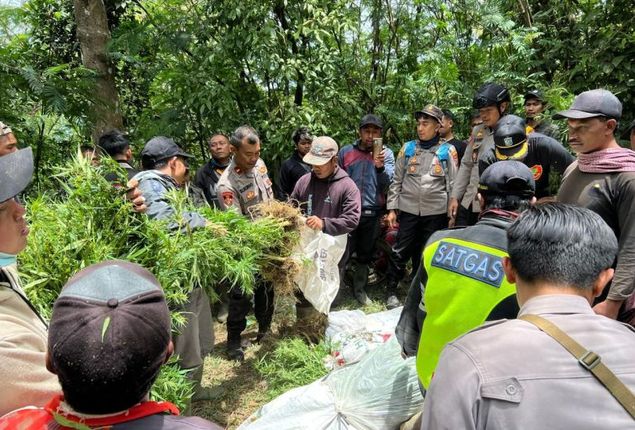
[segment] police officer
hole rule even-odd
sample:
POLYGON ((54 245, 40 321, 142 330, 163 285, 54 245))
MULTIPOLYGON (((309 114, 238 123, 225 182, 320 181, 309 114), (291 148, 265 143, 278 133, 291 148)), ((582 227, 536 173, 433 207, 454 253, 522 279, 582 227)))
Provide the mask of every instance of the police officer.
POLYGON ((508 90, 503 86, 496 83, 485 83, 477 91, 473 99, 473 109, 478 109, 482 123, 474 128, 460 166, 452 191, 448 212, 450 219, 450 226, 473 225, 477 220, 480 209, 477 197, 477 188, 479 179, 478 162, 480 155, 494 146, 493 133, 494 127, 500 118, 507 114, 510 106, 510 95, 508 90))
POLYGON ((550 137, 556 140, 560 140, 560 134, 558 128, 545 119, 545 112, 547 105, 543 92, 537 89, 531 89, 524 94, 524 108, 526 116, 527 134, 534 131, 550 137))
POLYGON ((563 175, 567 167, 574 161, 574 157, 556 140, 540 133, 534 132, 526 133, 525 121, 520 117, 513 115, 505 115, 496 125, 496 130, 494 134, 495 147, 489 149, 481 155, 479 162, 479 173, 483 173, 486 168, 497 161, 506 160, 516 160, 521 161, 531 169, 536 185, 536 195, 538 199, 551 196, 550 185, 550 177, 552 169, 559 175, 563 175))
MULTIPOLYGON (((230 142, 234 149, 234 157, 219 179, 217 187, 217 193, 220 197, 219 202, 222 210, 233 209, 246 216, 250 215, 250 208, 258 204, 274 198, 272 183, 267 174, 267 168, 260 156, 260 139, 255 129, 249 126, 245 125, 236 129, 230 137, 230 142)), ((241 286, 237 285, 229 291, 229 303, 227 323, 227 352, 230 359, 238 361, 244 361, 244 353, 241 343, 241 334, 246 327, 246 317, 251 307, 251 298, 243 292, 241 286)), ((254 291, 254 311, 258 324, 258 334, 256 339, 259 343, 270 329, 274 308, 274 292, 271 284, 258 279, 254 291)))
POLYGON ((395 245, 392 250, 387 276, 387 307, 391 309, 401 305, 395 293, 399 283, 403 277, 405 266, 408 260, 414 257, 412 269, 416 272, 423 246, 433 232, 447 227, 448 221, 447 214, 448 200, 456 172, 458 159, 456 149, 450 144, 441 142, 439 133, 443 116, 442 110, 433 105, 427 105, 421 110, 414 113, 417 124, 418 139, 406 143, 401 149, 396 160, 394 177, 389 189, 387 201, 388 214, 386 219, 390 227, 394 226, 397 220, 397 211, 399 211, 399 229, 395 245))
POLYGON ((520 213, 534 202, 535 184, 532 173, 525 165, 517 161, 502 161, 495 163, 486 169, 480 180, 478 198, 483 209, 479 220, 475 226, 439 231, 432 236, 424 249, 422 263, 410 289, 396 332, 405 354, 410 356, 417 355, 417 370, 422 386, 427 389, 441 351, 446 343, 477 326, 487 319, 513 318, 517 312, 515 289, 504 277, 502 261, 506 254, 506 228, 520 213))

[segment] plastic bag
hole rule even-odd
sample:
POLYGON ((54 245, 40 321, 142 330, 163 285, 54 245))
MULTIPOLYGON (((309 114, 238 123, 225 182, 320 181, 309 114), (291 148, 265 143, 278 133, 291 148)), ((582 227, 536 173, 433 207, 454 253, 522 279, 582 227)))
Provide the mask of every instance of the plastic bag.
POLYGON ((401 349, 394 336, 390 340, 367 354, 359 363, 336 370, 324 378, 306 386, 294 389, 275 399, 261 408, 239 427, 239 430, 278 430, 282 429, 343 430, 397 430, 399 425, 421 409, 423 402, 418 383, 414 357, 404 360, 401 356, 401 349))
POLYGON ((340 281, 338 264, 346 248, 347 242, 347 235, 333 236, 307 228, 301 230, 300 242, 293 255, 302 262, 303 268, 294 281, 305 297, 316 309, 324 314, 328 314, 331 305, 339 289, 340 281))

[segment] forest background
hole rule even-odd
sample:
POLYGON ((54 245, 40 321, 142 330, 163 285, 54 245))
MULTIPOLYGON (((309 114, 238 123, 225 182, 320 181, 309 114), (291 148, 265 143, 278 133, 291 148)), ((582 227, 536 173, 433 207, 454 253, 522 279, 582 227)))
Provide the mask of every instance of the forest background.
POLYGON ((205 141, 214 130, 230 131, 245 122, 257 127, 263 139, 263 157, 273 171, 292 151, 291 132, 300 125, 309 126, 315 135, 330 134, 342 145, 353 142, 360 116, 371 111, 385 118, 385 142, 395 148, 415 134, 412 112, 428 102, 455 110, 460 137, 467 138, 472 93, 485 81, 494 80, 512 89, 514 111, 522 112, 522 91, 536 86, 546 92, 552 111, 569 104, 574 93, 601 86, 615 92, 624 104, 624 125, 635 115, 635 3, 631 1, 569 0, 332 0, 308 0, 300 2, 279 0, 4 0, 0 9, 0 120, 11 125, 22 146, 33 146, 36 156, 36 190, 48 188, 52 166, 64 163, 80 144, 90 143, 102 131, 115 127, 128 131, 138 154, 144 142, 156 135, 168 135, 203 161, 208 157, 205 141))

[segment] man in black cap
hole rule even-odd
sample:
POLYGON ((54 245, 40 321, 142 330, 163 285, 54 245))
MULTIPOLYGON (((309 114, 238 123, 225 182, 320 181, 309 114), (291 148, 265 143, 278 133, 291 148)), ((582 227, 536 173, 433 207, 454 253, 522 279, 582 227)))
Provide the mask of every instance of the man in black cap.
MULTIPOLYGON (((177 214, 166 198, 166 193, 184 187, 188 173, 188 159, 193 157, 184 151, 170 138, 159 136, 148 141, 141 152, 142 164, 145 170, 134 177, 139 183, 139 188, 145 198, 148 217, 167 222, 170 229, 186 231, 197 228, 204 228, 209 223, 203 216, 195 212, 185 212, 177 214)), ((214 344, 213 324, 209 300, 201 286, 193 286, 184 310, 187 321, 184 327, 175 338, 175 352, 179 355, 181 367, 189 369, 192 379, 198 383, 196 397, 205 393, 200 387, 204 357, 212 351, 214 344)))
POLYGON ((307 127, 300 127, 293 132, 292 137, 295 147, 294 153, 286 160, 282 164, 279 177, 280 191, 280 196, 281 200, 287 200, 294 188, 298 180, 303 176, 311 171, 311 166, 303 161, 303 157, 310 151, 311 145, 313 138, 307 127))
POLYGON ((414 117, 417 122, 417 140, 407 142, 401 149, 397 157, 394 179, 389 189, 387 207, 388 211, 387 222, 391 227, 396 223, 398 211, 399 229, 395 245, 392 250, 387 277, 387 307, 391 309, 401 305, 395 293, 399 283, 403 277, 406 264, 410 258, 413 262, 413 271, 417 270, 420 263, 422 249, 429 237, 436 231, 448 227, 448 201, 457 169, 457 150, 450 144, 441 142, 439 133, 443 116, 442 110, 433 105, 426 105, 423 109, 414 113, 414 117))
POLYGON ((560 138, 559 130, 555 126, 545 119, 545 112, 547 105, 543 92, 537 89, 531 89, 526 92, 524 96, 524 108, 526 116, 527 134, 534 131, 550 137, 558 141, 560 138))
MULTIPOLYGON (((126 171, 128 180, 132 179, 138 172, 131 164, 133 157, 128 137, 116 128, 103 134, 99 139, 98 146, 102 153, 106 154, 117 162, 119 166, 126 171)), ((114 183, 117 182, 117 176, 113 173, 106 174, 106 179, 114 183)))
POLYGON ((448 212, 450 219, 449 225, 466 226, 476 223, 480 209, 477 197, 477 188, 479 179, 478 162, 480 155, 494 147, 493 133, 496 123, 507 114, 510 108, 511 99, 509 91, 503 86, 496 83, 489 82, 482 85, 477 91, 473 99, 473 108, 478 110, 482 123, 473 129, 464 155, 461 160, 460 167, 452 191, 448 212))
POLYGON ((487 167, 498 161, 505 160, 517 160, 523 162, 532 172, 536 185, 536 197, 539 199, 551 196, 550 185, 550 178, 552 170, 562 176, 567 168, 575 159, 557 140, 537 132, 526 133, 525 120, 515 115, 506 115, 498 121, 494 135, 495 146, 481 155, 479 162, 479 171, 481 175, 487 167))
POLYGON ((370 266, 375 250, 375 245, 380 233, 380 222, 385 212, 386 194, 394 173, 394 154, 392 150, 384 146, 378 152, 373 150, 374 140, 382 138, 383 123, 379 117, 373 114, 367 114, 361 118, 358 131, 359 137, 353 144, 344 146, 339 153, 339 165, 345 170, 360 190, 362 209, 359 224, 350 234, 350 253, 356 255, 352 281, 354 295, 360 304, 367 305, 371 303, 366 291, 370 266))
POLYGON ((149 401, 148 395, 161 367, 173 353, 170 315, 161 286, 150 272, 139 265, 123 261, 106 261, 85 268, 70 279, 62 290, 54 305, 50 325, 46 363, 48 369, 58 377, 63 393, 53 396, 42 409, 29 408, 16 411, 0 419, 0 428, 37 428, 29 425, 38 422, 38 429, 45 428, 57 422, 73 428, 152 429, 221 429, 217 425, 197 417, 180 417, 176 406, 168 402, 149 401))
POLYGON ((46 370, 45 359, 47 344, 47 324, 36 312, 21 286, 17 268, 17 256, 26 247, 29 228, 24 218, 25 208, 16 198, 29 184, 33 171, 33 157, 31 148, 25 148, 0 157, 0 378, 4 386, 0 390, 0 417, 12 410, 29 405, 43 406, 49 398, 61 390, 55 376, 46 370))
POLYGON ((569 145, 578 156, 577 161, 570 166, 565 173, 558 195, 558 201, 583 206, 599 214, 614 232, 619 242, 619 248, 614 277, 594 307, 595 312, 610 317, 634 323, 632 314, 635 285, 635 152, 619 146, 615 138, 618 123, 622 113, 622 104, 615 95, 605 89, 597 89, 584 92, 576 96, 570 109, 558 113, 554 118, 566 118, 569 132, 569 145))
POLYGON ((522 163, 512 160, 497 162, 488 167, 480 178, 478 198, 483 209, 476 225, 458 229, 450 229, 437 232, 430 238, 423 253, 423 262, 412 284, 396 330, 397 337, 406 355, 417 356, 417 370, 422 386, 427 389, 441 352, 446 343, 476 327, 486 320, 505 318, 514 318, 518 311, 514 286, 504 279, 502 260, 506 255, 506 229, 517 216, 534 203, 535 184, 531 171, 522 163))

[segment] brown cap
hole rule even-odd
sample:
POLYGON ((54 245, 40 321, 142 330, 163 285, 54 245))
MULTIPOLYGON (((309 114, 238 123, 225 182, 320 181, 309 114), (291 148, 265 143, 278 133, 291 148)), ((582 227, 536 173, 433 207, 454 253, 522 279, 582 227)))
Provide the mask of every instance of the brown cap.
POLYGON ((422 116, 426 116, 430 117, 434 119, 441 124, 443 117, 443 111, 438 107, 432 104, 428 104, 421 110, 414 113, 415 120, 418 120, 422 116))
POLYGON ((327 136, 321 136, 314 139, 311 145, 311 150, 303 157, 303 161, 308 164, 313 165, 320 166, 325 164, 338 154, 338 145, 335 140, 327 136))

